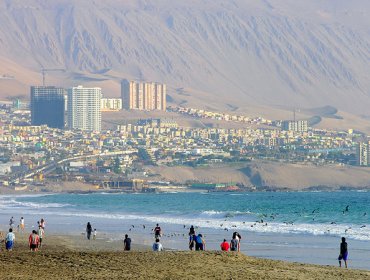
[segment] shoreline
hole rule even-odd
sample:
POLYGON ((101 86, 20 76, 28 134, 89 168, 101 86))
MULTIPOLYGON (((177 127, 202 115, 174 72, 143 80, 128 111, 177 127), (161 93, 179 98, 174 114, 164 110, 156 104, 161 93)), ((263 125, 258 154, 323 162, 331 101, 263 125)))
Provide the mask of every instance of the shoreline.
POLYGON ((27 247, 26 233, 16 240, 15 248, 12 252, 0 251, 0 279, 24 278, 31 279, 100 279, 104 278, 117 279, 248 279, 323 279, 327 280, 336 279, 369 279, 370 271, 347 269, 330 266, 322 266, 263 259, 228 252, 212 251, 199 252, 179 251, 151 252, 149 247, 136 248, 137 244, 133 244, 133 252, 122 252, 123 245, 117 249, 117 243, 109 242, 104 239, 85 241, 81 240, 81 236, 71 235, 54 235, 46 236, 44 246, 37 252, 30 252, 27 247))

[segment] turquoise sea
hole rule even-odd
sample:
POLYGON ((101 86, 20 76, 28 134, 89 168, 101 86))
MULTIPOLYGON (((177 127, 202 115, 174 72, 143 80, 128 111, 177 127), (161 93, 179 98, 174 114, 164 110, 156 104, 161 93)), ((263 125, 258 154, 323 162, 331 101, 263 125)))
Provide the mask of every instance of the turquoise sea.
MULTIPOLYGON (((191 224, 197 227, 197 231, 205 234, 210 249, 218 249, 218 244, 224 238, 229 239, 233 231, 240 231, 244 237, 242 249, 257 256, 325 264, 317 257, 318 251, 313 251, 311 257, 304 253, 305 258, 293 257, 300 256, 299 251, 314 248, 313 244, 320 244, 320 248, 326 249, 326 254, 332 255, 329 264, 336 264, 336 257, 339 238, 343 236, 359 248, 359 259, 363 259, 363 255, 369 255, 370 265, 370 250, 365 249, 370 240, 370 192, 350 192, 319 192, 203 193, 117 194, 104 193, 90 194, 69 194, 0 196, 0 223, 5 230, 11 215, 18 223, 20 216, 24 216, 28 227, 33 227, 40 218, 46 218, 48 232, 71 233, 82 233, 87 222, 91 222, 98 231, 114 238, 121 238, 123 234, 128 233, 134 236, 141 242, 148 243, 152 242, 151 229, 159 222, 165 232, 164 241, 167 246, 176 249, 186 249, 188 228, 191 224), (291 259, 286 257, 289 249, 293 255, 291 259), (263 250, 267 247, 270 251, 263 250), (270 249, 275 247, 277 251, 270 249)), ((359 267, 369 268, 365 263, 359 267)))

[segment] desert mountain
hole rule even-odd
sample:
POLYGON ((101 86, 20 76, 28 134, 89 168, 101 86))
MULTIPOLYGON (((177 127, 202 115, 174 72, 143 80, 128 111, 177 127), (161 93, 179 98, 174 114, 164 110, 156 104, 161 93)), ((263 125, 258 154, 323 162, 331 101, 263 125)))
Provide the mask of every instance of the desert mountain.
POLYGON ((107 95, 119 96, 119 80, 124 77, 166 82, 172 89, 169 93, 173 102, 233 108, 253 105, 274 106, 316 107, 329 105, 350 112, 366 114, 370 105, 370 16, 370 2, 366 0, 190 0, 183 1, 158 0, 0 0, 0 75, 11 76, 15 79, 0 78, 0 91, 3 97, 10 95, 28 94, 29 84, 41 84, 40 68, 62 69, 66 71, 47 73, 47 82, 67 86, 79 83, 102 86, 107 95))

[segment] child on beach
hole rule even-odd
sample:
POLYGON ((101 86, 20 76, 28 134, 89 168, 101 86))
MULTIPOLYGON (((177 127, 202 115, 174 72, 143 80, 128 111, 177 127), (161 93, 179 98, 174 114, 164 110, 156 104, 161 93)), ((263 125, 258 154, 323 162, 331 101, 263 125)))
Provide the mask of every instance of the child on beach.
POLYGON ((162 244, 161 244, 159 239, 157 238, 154 244, 153 245, 153 251, 156 252, 163 251, 163 247, 162 244))
POLYGON ((12 251, 14 245, 15 239, 15 233, 14 235, 13 230, 14 229, 10 228, 8 233, 5 238, 5 242, 6 250, 8 251, 12 251))
POLYGON ((37 234, 38 232, 39 240, 39 246, 37 247, 41 248, 44 235, 44 231, 43 226, 42 228, 40 224, 37 234))
POLYGON ((348 251, 348 246, 345 238, 343 237, 342 236, 342 241, 340 245, 340 254, 338 258, 339 263, 339 267, 341 267, 341 261, 343 258, 343 260, 345 264, 345 268, 347 268, 348 251))
POLYGON ((96 228, 95 230, 94 228, 93 235, 93 240, 96 240, 97 232, 96 228))
POLYGON ((30 251, 34 251, 33 252, 37 251, 39 247, 40 239, 36 231, 37 230, 33 230, 29 237, 29 245, 30 251))
POLYGON ((228 242, 227 242, 225 238, 222 243, 220 245, 222 251, 229 251, 229 247, 230 247, 228 242))

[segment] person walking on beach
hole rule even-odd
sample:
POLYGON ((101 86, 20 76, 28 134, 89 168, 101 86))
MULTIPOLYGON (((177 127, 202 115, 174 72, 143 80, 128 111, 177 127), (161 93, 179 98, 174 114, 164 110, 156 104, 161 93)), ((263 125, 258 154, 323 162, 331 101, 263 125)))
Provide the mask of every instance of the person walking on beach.
POLYGON ((124 251, 130 251, 131 249, 131 238, 129 238, 127 234, 125 234, 124 245, 124 251))
POLYGON ((23 217, 21 217, 20 222, 20 228, 21 232, 23 232, 25 228, 25 222, 23 217))
POLYGON ((45 221, 42 217, 40 221, 40 225, 45 231, 45 221))
POLYGON ((348 245, 346 241, 345 237, 342 237, 342 241, 340 245, 340 253, 338 259, 339 263, 339 267, 342 267, 341 260, 343 259, 345 266, 345 268, 347 268, 348 250, 348 245))
POLYGON ((156 226, 154 230, 155 235, 155 239, 160 239, 160 238, 162 235, 162 231, 160 226, 158 225, 160 224, 156 224, 156 226))
POLYGON ((155 242, 152 247, 154 252, 156 252, 163 251, 163 247, 162 244, 161 244, 159 239, 157 238, 155 242))
POLYGON ((231 242, 230 243, 230 251, 239 252, 240 250, 240 241, 238 237, 236 232, 234 232, 232 238, 231 242))
POLYGON ((44 229, 40 226, 42 225, 40 225, 37 233, 39 237, 39 248, 43 247, 42 246, 42 244, 44 236, 44 229))
POLYGON ((195 242, 196 236, 194 231, 194 234, 190 234, 189 232, 189 248, 192 252, 195 248, 195 246, 196 240, 195 242))
POLYGON ((202 234, 198 234, 195 239, 195 250, 198 251, 204 251, 205 249, 205 242, 203 237, 202 234))
POLYGON ((87 239, 90 240, 92 231, 92 227, 90 223, 91 222, 88 222, 86 228, 87 239))
POLYGON ((225 238, 222 243, 220 245, 222 251, 229 251, 230 246, 229 245, 229 244, 226 240, 225 238))
POLYGON ((14 235, 13 230, 14 229, 10 228, 8 233, 7 234, 5 238, 5 246, 7 251, 12 251, 12 250, 14 246, 15 238, 15 233, 14 235))
POLYGON ((193 225, 191 225, 189 232, 189 236, 194 235, 195 235, 195 230, 193 225))
POLYGON ((9 221, 9 227, 12 228, 13 228, 14 224, 14 217, 12 216, 9 221))
POLYGON ((29 237, 29 245, 30 251, 37 251, 39 247, 40 243, 40 239, 36 231, 37 230, 33 230, 29 237))

